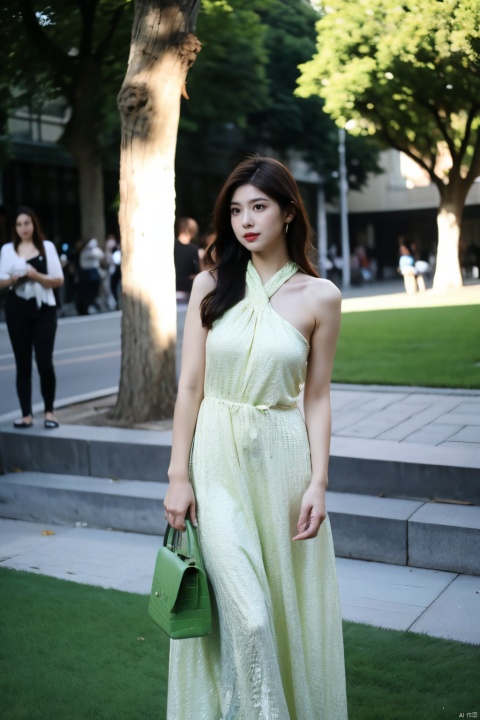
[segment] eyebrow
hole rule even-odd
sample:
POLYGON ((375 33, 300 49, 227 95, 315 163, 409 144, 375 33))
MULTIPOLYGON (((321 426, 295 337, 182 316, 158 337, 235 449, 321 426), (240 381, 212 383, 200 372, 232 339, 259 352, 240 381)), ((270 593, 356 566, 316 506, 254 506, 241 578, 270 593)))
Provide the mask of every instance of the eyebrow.
MULTIPOLYGON (((254 203, 260 201, 268 201, 268 198, 264 197, 259 197, 248 201, 250 203, 254 203)), ((234 201, 233 200, 230 204, 231 206, 234 205, 240 205, 241 203, 234 201)))

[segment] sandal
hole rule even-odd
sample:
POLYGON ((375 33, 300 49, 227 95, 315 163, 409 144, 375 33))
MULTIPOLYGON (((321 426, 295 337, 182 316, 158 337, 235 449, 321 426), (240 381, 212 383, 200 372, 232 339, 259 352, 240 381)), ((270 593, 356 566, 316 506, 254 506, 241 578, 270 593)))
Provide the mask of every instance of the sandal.
POLYGON ((47 419, 44 421, 44 425, 45 429, 54 429, 59 427, 59 423, 57 421, 49 419, 47 419))

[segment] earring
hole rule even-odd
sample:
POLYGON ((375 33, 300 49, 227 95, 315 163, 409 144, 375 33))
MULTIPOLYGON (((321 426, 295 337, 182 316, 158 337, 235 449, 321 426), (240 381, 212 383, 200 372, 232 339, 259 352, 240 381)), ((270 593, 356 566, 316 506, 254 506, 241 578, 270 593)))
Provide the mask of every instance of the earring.
POLYGON ((285 234, 289 233, 288 232, 289 227, 289 223, 286 223, 285 234))

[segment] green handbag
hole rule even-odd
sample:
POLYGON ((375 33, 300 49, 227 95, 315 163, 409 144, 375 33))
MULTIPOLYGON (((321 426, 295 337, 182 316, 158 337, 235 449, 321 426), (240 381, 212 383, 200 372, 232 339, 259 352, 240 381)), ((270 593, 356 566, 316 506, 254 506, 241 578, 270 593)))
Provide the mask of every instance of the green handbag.
POLYGON ((190 521, 186 519, 187 550, 183 550, 181 539, 182 533, 167 525, 163 546, 158 553, 154 573, 148 611, 154 622, 172 639, 182 639, 205 636, 211 633, 211 608, 208 584, 198 542, 197 533, 190 521))

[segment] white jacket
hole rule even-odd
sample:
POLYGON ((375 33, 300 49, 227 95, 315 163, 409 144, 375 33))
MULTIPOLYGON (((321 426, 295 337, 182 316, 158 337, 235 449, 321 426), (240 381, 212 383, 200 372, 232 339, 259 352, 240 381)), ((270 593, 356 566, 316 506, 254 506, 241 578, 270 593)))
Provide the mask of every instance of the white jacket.
MULTIPOLYGON (((21 275, 25 273, 26 261, 16 253, 13 242, 4 244, 0 250, 0 279, 7 279, 16 274, 21 275)), ((39 308, 42 303, 51 306, 56 305, 53 289, 49 288, 44 288, 40 283, 29 280, 14 289, 17 296, 27 299, 35 298, 39 308)), ((43 241, 45 250, 47 269, 47 274, 52 278, 63 278, 63 272, 59 257, 54 244, 48 240, 43 241)))

